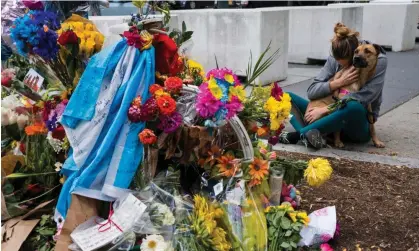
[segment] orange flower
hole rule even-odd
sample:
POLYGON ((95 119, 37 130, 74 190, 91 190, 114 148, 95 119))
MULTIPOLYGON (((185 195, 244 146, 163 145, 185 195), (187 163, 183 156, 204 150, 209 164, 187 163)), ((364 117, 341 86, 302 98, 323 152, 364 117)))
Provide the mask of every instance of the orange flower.
POLYGON ((203 166, 208 163, 209 163, 210 166, 213 166, 217 160, 217 159, 221 157, 221 150, 217 145, 213 145, 209 151, 208 150, 208 154, 209 156, 205 159, 201 159, 199 162, 201 166, 203 166))
POLYGON ((163 90, 163 87, 158 84, 154 84, 149 87, 149 92, 153 95, 154 95, 156 91, 161 90, 163 90))
POLYGON ((254 179, 254 178, 250 180, 248 184, 250 188, 251 187, 256 186, 261 184, 261 180, 257 179, 254 179))
POLYGON ((250 170, 249 173, 252 177, 252 179, 256 179, 261 180, 269 173, 268 170, 269 165, 267 160, 264 160, 259 158, 255 158, 253 162, 249 165, 250 170))
POLYGON ((183 80, 177 77, 169 77, 169 79, 168 77, 164 83, 166 91, 167 91, 171 93, 179 93, 183 85, 183 80))
POLYGON ((132 104, 131 102, 132 106, 136 106, 136 107, 140 108, 141 106, 142 101, 141 96, 137 96, 132 102, 132 104))
POLYGON ((139 134, 139 138, 141 142, 142 143, 146 145, 149 144, 153 144, 157 142, 157 138, 153 131, 149 129, 145 129, 139 134))
POLYGON ((257 129, 257 134, 259 137, 263 137, 268 135, 269 131, 269 128, 266 126, 264 126, 257 129))
POLYGON ((218 163, 216 166, 219 170, 220 174, 226 177, 230 177, 234 176, 236 172, 238 172, 240 167, 239 166, 235 160, 235 159, 234 155, 227 153, 229 154, 224 155, 219 158, 217 158, 218 163))
POLYGON ((25 133, 29 136, 35 135, 38 134, 42 134, 47 133, 47 129, 43 123, 38 122, 32 125, 28 125, 30 126, 25 127, 25 133))
POLYGON ((168 96, 162 96, 157 99, 157 104, 161 113, 164 115, 171 115, 176 109, 176 103, 174 99, 172 97, 168 96))

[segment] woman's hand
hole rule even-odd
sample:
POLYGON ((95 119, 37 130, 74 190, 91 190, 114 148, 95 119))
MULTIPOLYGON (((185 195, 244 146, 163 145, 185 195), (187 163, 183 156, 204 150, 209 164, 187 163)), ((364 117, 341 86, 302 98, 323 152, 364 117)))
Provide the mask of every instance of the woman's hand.
POLYGON ((310 124, 326 115, 329 112, 327 107, 314 107, 307 110, 304 117, 305 121, 309 123, 310 124))
POLYGON ((353 66, 351 66, 348 70, 344 72, 340 78, 332 80, 329 84, 332 91, 334 91, 338 89, 351 84, 357 81, 359 77, 359 71, 353 66))

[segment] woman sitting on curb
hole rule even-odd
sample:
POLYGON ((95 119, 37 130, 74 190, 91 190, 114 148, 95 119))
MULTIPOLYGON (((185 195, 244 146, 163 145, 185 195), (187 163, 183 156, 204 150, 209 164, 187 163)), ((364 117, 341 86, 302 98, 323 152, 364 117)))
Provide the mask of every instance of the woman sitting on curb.
MULTIPOLYGON (((289 93, 292 100, 291 121, 290 121, 296 132, 283 132, 278 140, 282 143, 288 143, 295 144, 301 139, 306 141, 312 146, 318 149, 327 145, 321 135, 341 131, 344 139, 354 142, 368 142, 370 139, 367 105, 371 104, 374 122, 377 120, 382 100, 382 93, 387 65, 387 58, 384 50, 380 48, 375 74, 358 92, 348 94, 343 98, 347 99, 350 98, 356 101, 350 101, 342 108, 330 113, 327 107, 306 109, 309 101, 293 93, 289 93)), ((314 100, 325 97, 332 94, 333 92, 358 80, 358 71, 352 66, 352 60, 355 50, 359 44, 370 43, 367 41, 359 41, 358 38, 359 33, 351 30, 342 24, 336 24, 334 30, 335 34, 331 46, 333 56, 329 56, 326 63, 307 90, 308 98, 314 100), (340 78, 331 80, 333 77, 343 67, 352 67, 352 69, 344 73, 340 78)))

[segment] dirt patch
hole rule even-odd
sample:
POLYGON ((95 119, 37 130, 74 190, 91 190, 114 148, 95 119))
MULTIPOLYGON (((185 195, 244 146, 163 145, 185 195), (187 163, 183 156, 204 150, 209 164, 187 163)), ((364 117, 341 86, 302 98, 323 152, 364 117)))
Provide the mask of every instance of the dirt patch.
MULTIPOLYGON (((364 250, 387 250, 414 251, 419 250, 419 169, 396 166, 391 166, 375 163, 369 163, 344 159, 329 158, 334 170, 331 180, 319 188, 312 188, 303 184, 299 187, 303 199, 302 207, 309 212, 328 206, 336 205, 341 231, 340 237, 334 244, 335 250, 356 250, 357 243, 364 250)), ((314 157, 308 155, 296 153, 280 152, 280 156, 296 159, 309 159, 314 157)))

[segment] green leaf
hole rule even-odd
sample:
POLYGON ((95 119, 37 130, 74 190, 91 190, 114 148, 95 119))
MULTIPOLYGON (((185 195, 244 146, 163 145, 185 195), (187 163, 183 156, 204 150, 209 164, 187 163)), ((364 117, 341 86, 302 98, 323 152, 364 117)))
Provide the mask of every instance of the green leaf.
POLYGON ((286 238, 287 237, 291 236, 292 232, 291 230, 287 230, 285 234, 286 238))
POLYGON ((44 173, 28 173, 30 174, 24 173, 13 173, 7 176, 5 177, 9 179, 21 178, 25 178, 29 177, 38 176, 48 175, 57 174, 57 172, 48 172, 44 173))
POLYGON ((186 32, 186 24, 183 20, 182 25, 182 33, 186 32))
POLYGON ((53 228, 46 228, 38 230, 38 233, 41 235, 47 236, 51 236, 55 234, 55 229, 53 228))
POLYGON ((297 244, 294 242, 290 242, 291 247, 296 248, 297 248, 297 244))
POLYGON ((289 248, 290 246, 290 244, 286 242, 282 242, 280 246, 284 248, 289 248))
POLYGON ((281 222, 280 224, 283 229, 289 229, 291 226, 291 222, 288 218, 284 217, 281 218, 281 222))

